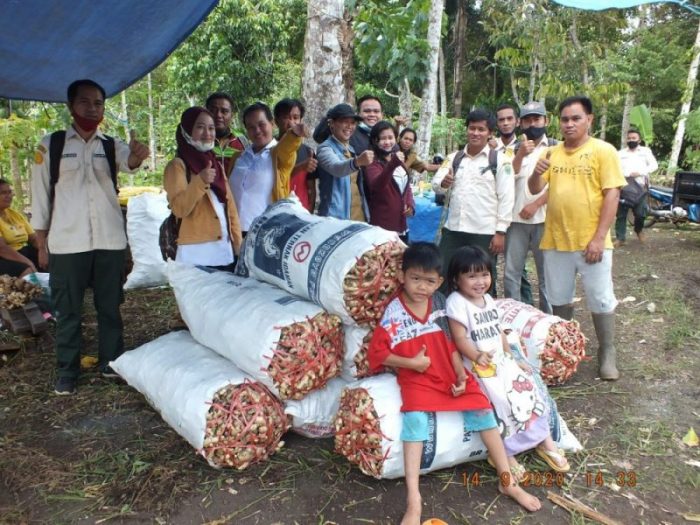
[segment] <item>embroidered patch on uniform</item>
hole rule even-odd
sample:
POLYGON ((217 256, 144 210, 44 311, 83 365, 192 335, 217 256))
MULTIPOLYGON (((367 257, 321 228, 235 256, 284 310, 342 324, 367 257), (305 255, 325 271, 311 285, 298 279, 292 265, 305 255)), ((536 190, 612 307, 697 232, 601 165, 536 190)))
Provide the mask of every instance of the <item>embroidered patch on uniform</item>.
POLYGON ((38 145, 38 150, 43 153, 47 153, 47 149, 41 144, 38 145))
POLYGON ((43 162, 43 156, 41 152, 40 151, 36 151, 34 157, 34 162, 37 164, 42 164, 43 162))
POLYGON ((64 153, 62 156, 62 158, 77 158, 77 153, 64 153))

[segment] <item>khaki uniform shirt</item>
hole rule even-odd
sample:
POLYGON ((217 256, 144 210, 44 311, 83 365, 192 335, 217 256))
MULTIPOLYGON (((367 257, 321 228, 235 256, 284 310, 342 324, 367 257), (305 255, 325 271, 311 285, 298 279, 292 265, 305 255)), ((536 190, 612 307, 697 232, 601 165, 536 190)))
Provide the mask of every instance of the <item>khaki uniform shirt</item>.
MULTIPOLYGON (((59 169, 59 177, 55 187, 55 195, 52 212, 50 198, 49 151, 50 135, 44 136, 36 152, 32 172, 32 212, 31 225, 36 230, 48 230, 48 247, 50 252, 56 254, 80 253, 96 250, 125 250, 127 242, 123 216, 112 180, 108 163, 101 140, 105 136, 98 130, 86 143, 72 126, 66 130, 66 138, 59 169)), ((115 138, 116 170, 129 173, 135 171, 128 168, 129 146, 122 141, 115 138)))

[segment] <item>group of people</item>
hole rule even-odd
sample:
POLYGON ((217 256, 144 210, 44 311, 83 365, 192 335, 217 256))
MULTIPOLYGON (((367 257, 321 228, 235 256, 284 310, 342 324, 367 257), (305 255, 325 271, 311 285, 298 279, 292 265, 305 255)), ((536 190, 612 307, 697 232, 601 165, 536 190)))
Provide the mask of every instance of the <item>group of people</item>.
MULTIPOLYGON (((580 274, 599 343, 599 370, 601 379, 617 380, 614 337, 616 299, 613 292, 611 227, 616 218, 620 190, 626 183, 617 150, 592 136, 593 106, 586 96, 563 99, 558 108, 562 143, 545 136, 549 119, 543 103, 532 101, 519 108, 500 106, 494 116, 478 108, 467 115, 467 143, 440 166, 422 161, 412 150, 417 134, 407 127, 400 132, 383 117, 381 102, 374 96, 360 98, 356 111, 346 103, 333 106, 312 134, 319 145, 316 151, 301 142, 309 133, 303 123, 304 105, 296 99, 283 99, 271 109, 259 101, 241 112, 246 138, 232 135, 233 101, 224 93, 213 93, 203 106, 185 109, 175 132, 177 153, 164 170, 164 185, 172 212, 179 221, 177 260, 231 271, 248 228, 270 203, 294 193, 305 208, 320 215, 365 221, 399 233, 408 243, 407 217, 415 211, 409 180, 410 170, 434 170, 433 187, 437 193, 450 193, 440 244, 414 243, 406 250, 399 278, 402 288, 386 310, 370 344, 369 357, 372 368, 395 367, 403 399, 403 431, 408 498, 404 523, 420 523, 418 476, 422 446, 428 431, 427 411, 463 410, 465 430, 480 432, 494 467, 509 480, 498 488, 528 510, 538 510, 540 502, 517 486, 524 472, 513 456, 529 447, 536 449, 554 470, 568 471, 566 459, 553 443, 547 425, 533 425, 519 448, 504 446, 492 407, 498 412, 498 388, 489 387, 478 371, 498 363, 500 368, 519 366, 526 375, 533 371, 524 365, 514 365, 494 304, 496 256, 505 252, 505 295, 519 299, 529 292, 524 263, 528 252, 534 253, 539 283, 540 309, 571 320, 576 278, 580 274), (452 292, 445 303, 437 289, 452 292), (524 135, 518 141, 515 134, 518 125, 524 135), (501 135, 490 144, 495 127, 501 135)), ((26 272, 48 267, 56 318, 57 395, 74 394, 80 369, 82 307, 85 289, 92 286, 98 322, 99 370, 106 377, 116 376, 108 364, 123 352, 123 326, 119 310, 126 241, 123 218, 117 199, 116 173, 136 171, 149 154, 148 148, 132 137, 128 144, 105 135, 98 129, 104 115, 105 90, 92 80, 77 80, 66 92, 73 126, 45 136, 36 150, 33 169, 31 225, 11 209, 12 191, 7 181, 0 180, 0 264, 26 272)), ((647 178, 652 166, 637 159, 630 176, 647 178)), ((636 159, 639 142, 632 131, 625 155, 636 159)))
POLYGON ((497 255, 503 254, 505 273, 503 281, 505 297, 533 304, 531 288, 527 278, 526 257, 532 252, 538 277, 540 310, 568 320, 573 318, 576 275, 580 275, 599 345, 599 376, 606 381, 619 378, 614 344, 616 299, 613 292, 611 227, 616 220, 616 245, 624 242, 627 213, 633 208, 636 234, 642 242, 645 200, 632 204, 620 200, 620 190, 635 179, 642 188, 649 188, 649 174, 658 168, 650 150, 640 145, 640 133, 632 128, 628 135, 628 147, 618 152, 609 144, 591 136, 593 105, 588 97, 576 96, 565 99, 559 106, 560 143, 546 135, 549 119, 544 104, 532 100, 518 109, 506 104, 497 107, 494 117, 488 110, 475 109, 467 117, 467 145, 450 156, 431 180, 436 193, 449 194, 449 206, 440 236, 440 248, 445 264, 463 246, 477 246, 490 256, 491 266, 490 295, 495 296, 497 255), (516 136, 518 126, 523 135, 516 136), (491 137, 497 129, 498 139, 491 137))
POLYGON ((402 433, 407 499, 402 525, 420 524, 421 506, 419 475, 423 445, 429 438, 429 412, 462 410, 465 432, 478 431, 488 451, 489 461, 499 473, 499 490, 531 512, 540 508, 540 502, 517 485, 524 472, 514 455, 532 448, 555 471, 565 472, 570 468, 565 456, 553 442, 546 419, 529 422, 514 442, 508 443, 508 432, 498 434, 498 421, 515 419, 515 406, 508 406, 508 390, 529 383, 530 366, 513 360, 493 298, 496 255, 506 250, 506 294, 517 297, 522 287, 525 255, 532 250, 535 254, 543 309, 550 303, 553 313, 565 319, 572 319, 576 274, 580 275, 599 344, 599 376, 606 381, 618 379, 614 342, 616 299, 613 292, 611 226, 616 219, 620 190, 627 185, 617 151, 610 145, 589 135, 594 119, 592 101, 583 95, 564 99, 558 107, 562 142, 556 143, 546 137, 547 116, 544 105, 533 100, 519 109, 519 125, 523 132, 522 141, 513 141, 518 119, 514 107, 501 106, 493 119, 486 110, 473 110, 467 117, 467 146, 449 156, 432 181, 436 192, 450 192, 449 207, 439 247, 428 243, 413 243, 405 252, 399 279, 402 286, 396 298, 389 304, 371 339, 368 356, 373 369, 388 366, 396 370, 402 398, 402 433), (489 138, 496 125, 502 133, 500 139, 489 145, 489 138), (441 285, 450 294, 446 302, 438 292, 441 285))

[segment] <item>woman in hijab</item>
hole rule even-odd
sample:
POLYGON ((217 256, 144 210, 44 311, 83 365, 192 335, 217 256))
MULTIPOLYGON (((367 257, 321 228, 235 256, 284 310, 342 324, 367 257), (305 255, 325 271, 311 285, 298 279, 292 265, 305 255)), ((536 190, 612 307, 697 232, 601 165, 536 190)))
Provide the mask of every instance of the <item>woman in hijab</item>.
POLYGON ((164 185, 172 213, 181 220, 177 242, 177 261, 189 264, 206 266, 232 272, 241 243, 241 232, 236 206, 222 167, 212 150, 215 143, 215 126, 212 114, 203 107, 192 107, 183 112, 176 132, 177 156, 165 166, 164 185))
POLYGON ((408 232, 407 217, 415 214, 415 205, 405 161, 404 153, 397 147, 395 128, 388 121, 380 121, 374 125, 369 135, 370 145, 374 152, 374 161, 364 169, 364 180, 369 210, 370 224, 399 233, 400 238, 408 244, 408 232))

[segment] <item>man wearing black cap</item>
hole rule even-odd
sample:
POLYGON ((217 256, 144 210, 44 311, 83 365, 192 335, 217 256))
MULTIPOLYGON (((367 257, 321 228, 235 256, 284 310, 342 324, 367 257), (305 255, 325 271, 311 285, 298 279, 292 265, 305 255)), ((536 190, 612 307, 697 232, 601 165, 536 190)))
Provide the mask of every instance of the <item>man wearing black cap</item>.
POLYGON ((331 135, 320 145, 317 151, 320 201, 318 215, 364 221, 366 216, 363 206, 362 182, 359 178, 360 168, 369 165, 373 160, 374 153, 370 150, 357 153, 349 142, 355 132, 358 121, 362 120, 361 116, 355 113, 349 104, 338 104, 329 110, 326 116, 331 135))
POLYGON ((533 170, 537 160, 550 145, 556 144, 556 140, 548 139, 545 134, 548 121, 544 104, 533 100, 524 105, 520 110, 520 126, 524 134, 517 148, 513 161, 515 177, 515 194, 512 221, 507 231, 505 246, 505 268, 504 289, 505 297, 521 301, 521 277, 529 250, 533 253, 539 284, 539 309, 546 313, 551 313, 551 307, 547 298, 543 254, 539 247, 543 232, 546 210, 547 188, 533 196, 527 189, 527 181, 533 170))

